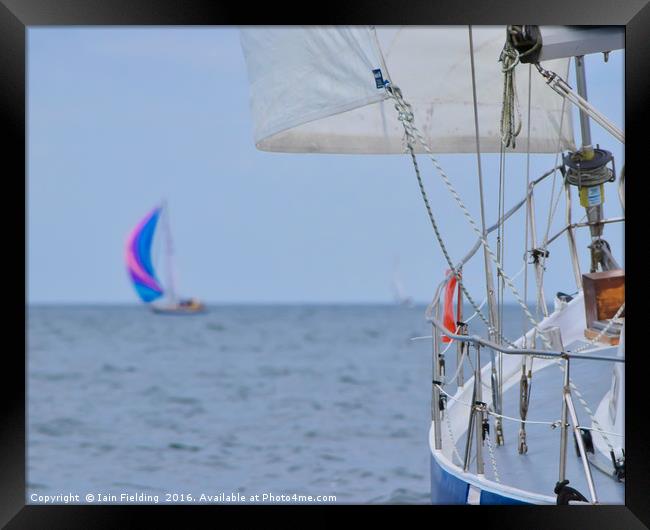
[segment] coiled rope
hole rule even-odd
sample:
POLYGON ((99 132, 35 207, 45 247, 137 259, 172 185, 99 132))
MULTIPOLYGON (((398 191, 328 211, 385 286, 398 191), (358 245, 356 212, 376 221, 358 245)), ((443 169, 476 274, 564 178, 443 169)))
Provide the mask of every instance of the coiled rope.
POLYGON ((506 42, 500 56, 499 60, 502 64, 502 71, 504 75, 503 102, 501 115, 500 130, 502 144, 506 147, 516 148, 516 144, 515 140, 522 128, 521 115, 519 110, 515 79, 515 68, 521 59, 519 53, 512 45, 509 38, 506 42))

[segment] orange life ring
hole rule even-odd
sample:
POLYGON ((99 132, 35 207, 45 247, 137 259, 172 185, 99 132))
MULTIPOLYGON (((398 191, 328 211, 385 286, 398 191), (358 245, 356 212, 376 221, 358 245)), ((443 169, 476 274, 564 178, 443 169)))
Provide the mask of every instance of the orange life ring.
MULTIPOLYGON (((456 280, 461 277, 460 273, 457 275, 452 275, 445 288, 443 319, 443 325, 448 331, 455 334, 457 331, 457 323, 460 319, 460 313, 461 309, 460 304, 457 304, 457 308, 456 315, 454 315, 453 303, 454 291, 458 283, 458 294, 457 299, 460 300, 460 284, 456 280)), ((454 340, 443 334, 442 337, 442 342, 447 343, 451 342, 454 340)), ((451 275, 451 270, 447 270, 447 275, 451 275)))

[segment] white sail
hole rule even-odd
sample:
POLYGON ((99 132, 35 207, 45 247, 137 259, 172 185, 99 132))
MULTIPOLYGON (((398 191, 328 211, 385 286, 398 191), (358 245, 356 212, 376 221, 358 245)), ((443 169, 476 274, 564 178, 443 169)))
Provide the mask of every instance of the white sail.
POLYGON ((394 295, 396 302, 402 305, 411 306, 413 305, 413 299, 409 296, 406 293, 399 269, 399 261, 400 260, 396 259, 394 264, 393 279, 393 287, 394 295))
POLYGON ((166 200, 162 200, 163 222, 163 226, 165 237, 165 261, 167 281, 167 285, 166 294, 169 302, 173 304, 177 303, 176 287, 177 283, 176 278, 176 273, 174 252, 174 248, 171 231, 169 216, 169 207, 166 200))
MULTIPOLYGON (((374 71, 380 70, 382 77, 401 89, 406 100, 412 104, 416 124, 435 153, 472 153, 476 150, 468 30, 467 26, 393 27, 248 27, 241 30, 241 40, 248 68, 255 144, 264 151, 336 153, 402 153, 404 130, 381 83, 377 83, 374 71)), ((477 26, 473 30, 481 151, 498 152, 502 149, 499 128, 503 96, 503 74, 498 59, 506 38, 505 27, 477 26)), ((575 149, 570 106, 566 104, 562 115, 562 98, 546 86, 543 78, 533 71, 532 79, 530 152, 554 153, 561 149, 575 149), (563 121, 561 138, 558 143, 561 117, 563 121)), ((524 96, 520 102, 523 132, 514 152, 526 152, 528 68, 517 67, 515 71, 517 91, 524 96)), ((568 58, 544 62, 545 68, 567 75, 568 58)))

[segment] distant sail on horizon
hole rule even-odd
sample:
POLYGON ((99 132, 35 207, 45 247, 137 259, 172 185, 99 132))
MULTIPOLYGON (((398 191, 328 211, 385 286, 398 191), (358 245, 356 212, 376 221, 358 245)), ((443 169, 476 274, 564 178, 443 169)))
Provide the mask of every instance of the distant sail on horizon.
POLYGON ((413 306, 413 301, 412 297, 408 296, 404 287, 399 270, 399 258, 396 258, 394 263, 393 280, 393 285, 394 297, 397 303, 407 306, 413 306))
POLYGON ((126 248, 126 262, 130 277, 137 293, 143 302, 149 303, 163 296, 163 289, 155 274, 151 257, 153 238, 160 216, 162 208, 158 205, 142 219, 128 236, 126 248))
POLYGON ((125 258, 129 276, 138 295, 154 312, 168 314, 197 314, 205 311, 204 303, 195 298, 185 298, 177 296, 173 260, 173 247, 169 222, 169 216, 167 204, 163 201, 138 222, 127 238, 125 258), (162 217, 162 229, 164 236, 166 281, 164 286, 158 278, 153 265, 152 256, 152 250, 155 234, 162 217), (164 297, 163 303, 153 303, 164 297))

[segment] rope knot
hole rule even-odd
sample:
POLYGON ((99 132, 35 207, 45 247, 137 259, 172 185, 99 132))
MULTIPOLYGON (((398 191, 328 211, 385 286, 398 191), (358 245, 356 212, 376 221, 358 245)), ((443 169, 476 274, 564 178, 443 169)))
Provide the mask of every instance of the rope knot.
POLYGON ((385 89, 390 98, 395 99, 395 108, 398 112, 398 121, 412 123, 414 120, 414 116, 411 105, 404 100, 401 90, 397 85, 386 84, 385 89))
POLYGON ((507 41, 501 53, 499 58, 499 62, 502 62, 502 72, 504 73, 508 72, 512 70, 519 64, 520 60, 520 55, 517 49, 512 46, 509 41, 507 41))
POLYGON ((416 141, 416 136, 417 132, 414 123, 414 114, 411 105, 406 102, 399 87, 391 84, 386 84, 385 87, 386 92, 391 99, 395 102, 394 107, 397 112, 397 119, 401 122, 404 129, 404 136, 402 142, 403 142, 404 152, 411 152, 416 141))
POLYGON ((398 120, 402 122, 406 122, 411 123, 414 121, 414 115, 410 108, 410 105, 408 108, 404 109, 405 108, 400 109, 398 105, 395 105, 395 107, 398 112, 398 120))

